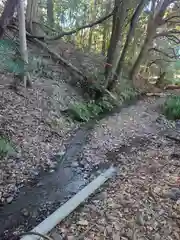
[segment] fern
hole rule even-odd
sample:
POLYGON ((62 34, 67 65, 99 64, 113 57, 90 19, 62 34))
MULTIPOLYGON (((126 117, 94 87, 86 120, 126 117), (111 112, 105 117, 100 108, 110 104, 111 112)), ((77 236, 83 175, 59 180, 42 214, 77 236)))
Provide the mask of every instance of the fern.
POLYGON ((6 156, 13 154, 16 150, 15 149, 9 140, 5 139, 7 138, 1 136, 0 139, 0 157, 1 159, 5 157, 6 156))
POLYGON ((171 96, 169 97, 168 97, 163 106, 163 112, 165 116, 169 119, 173 120, 180 119, 180 96, 171 96))

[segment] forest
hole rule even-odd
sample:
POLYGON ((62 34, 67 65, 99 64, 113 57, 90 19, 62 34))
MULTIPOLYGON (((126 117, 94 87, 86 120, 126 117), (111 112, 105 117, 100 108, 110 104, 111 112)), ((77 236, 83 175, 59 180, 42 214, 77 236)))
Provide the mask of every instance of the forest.
POLYGON ((22 240, 44 239, 91 239, 134 240, 176 240, 180 239, 180 190, 179 186, 180 128, 180 0, 175 0, 1 0, 0 5, 0 164, 0 239, 5 240, 23 239, 22 240), (76 194, 84 187, 111 167, 116 170, 116 177, 108 180, 104 187, 100 187, 87 202, 82 200, 80 207, 72 212, 47 232, 39 230, 38 233, 43 235, 28 237, 26 235, 60 206, 76 194))

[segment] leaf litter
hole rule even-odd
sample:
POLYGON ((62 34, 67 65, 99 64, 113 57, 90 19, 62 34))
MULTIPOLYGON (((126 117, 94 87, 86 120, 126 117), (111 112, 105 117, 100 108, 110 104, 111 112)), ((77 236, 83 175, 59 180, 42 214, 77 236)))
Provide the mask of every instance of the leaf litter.
POLYGON ((12 81, 12 76, 1 74, 0 97, 1 95, 0 111, 0 137, 4 136, 12 142, 17 152, 1 159, 0 162, 0 205, 13 202, 18 193, 20 188, 36 177, 43 170, 51 171, 57 166, 57 160, 51 157, 59 151, 62 144, 62 151, 64 150, 63 141, 71 135, 71 130, 77 127, 72 121, 67 121, 60 112, 62 108, 69 104, 69 102, 75 98, 79 98, 73 90, 63 81, 50 80, 45 78, 39 79, 33 79, 33 89, 29 89, 25 90, 22 86, 19 90, 20 95, 9 89, 9 85, 12 81), (58 97, 61 95, 62 98, 58 97))
POLYGON ((68 239, 76 239, 84 233, 84 239, 89 240, 93 239, 134 240, 144 240, 148 239, 157 240, 176 240, 180 239, 180 166, 179 161, 180 145, 176 142, 165 137, 163 131, 166 126, 156 121, 159 116, 158 107, 163 100, 155 98, 149 98, 144 101, 140 101, 135 105, 124 109, 119 113, 100 121, 96 126, 88 142, 83 150, 81 161, 92 166, 97 165, 103 162, 108 162, 116 165, 117 169, 117 176, 111 180, 94 195, 61 223, 57 226, 57 230, 68 239))

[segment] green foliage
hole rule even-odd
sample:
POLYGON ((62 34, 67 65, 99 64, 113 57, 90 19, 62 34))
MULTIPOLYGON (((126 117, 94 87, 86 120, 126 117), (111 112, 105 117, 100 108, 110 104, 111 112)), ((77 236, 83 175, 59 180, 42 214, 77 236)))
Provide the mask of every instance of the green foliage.
POLYGON ((4 157, 14 153, 15 152, 15 148, 14 148, 12 143, 11 145, 11 142, 4 137, 0 136, 0 157, 1 159, 4 158, 4 157))
POLYGON ((180 96, 172 96, 168 97, 163 106, 163 114, 169 119, 173 120, 180 119, 180 96))
POLYGON ((3 70, 7 71, 11 73, 14 73, 19 74, 24 73, 25 67, 25 65, 21 58, 18 55, 18 47, 16 43, 12 40, 1 40, 0 43, 0 57, 1 65, 0 69, 3 70))
POLYGON ((85 122, 89 121, 90 119, 94 119, 98 117, 100 114, 107 113, 113 110, 114 107, 120 106, 126 101, 130 100, 135 97, 137 93, 134 89, 130 88, 126 88, 117 98, 117 99, 112 98, 112 96, 105 94, 98 102, 92 101, 86 103, 78 102, 71 104, 69 109, 68 112, 72 119, 73 118, 75 120, 85 122))
POLYGON ((180 60, 176 60, 178 61, 172 63, 167 67, 166 74, 166 78, 168 83, 177 84, 175 83, 180 83, 180 60))
POLYGON ((103 112, 103 108, 99 105, 94 102, 95 101, 91 101, 87 103, 82 103, 78 102, 73 104, 72 103, 70 107, 71 117, 78 121, 81 121, 86 122, 93 118, 97 117, 99 114, 103 112))

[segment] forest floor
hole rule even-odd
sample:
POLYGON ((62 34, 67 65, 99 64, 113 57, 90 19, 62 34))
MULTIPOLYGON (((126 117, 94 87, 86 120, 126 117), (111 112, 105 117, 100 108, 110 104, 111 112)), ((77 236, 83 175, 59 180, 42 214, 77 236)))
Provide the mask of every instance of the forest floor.
POLYGON ((93 197, 80 207, 60 224, 56 227, 56 232, 67 237, 67 239, 84 239, 88 240, 92 239, 135 240, 144 240, 148 239, 157 240, 176 240, 180 239, 180 183, 179 178, 180 166, 179 162, 180 152, 180 146, 179 142, 168 138, 167 135, 171 138, 176 134, 175 138, 180 137, 180 132, 174 129, 172 122, 166 121, 160 114, 160 106, 165 98, 149 98, 140 101, 135 105, 125 108, 120 112, 99 122, 94 129, 88 142, 84 147, 80 160, 82 164, 92 166, 98 165, 100 163, 109 162, 116 165, 117 169, 117 176, 107 182, 104 187, 97 192, 93 197))
MULTIPOLYGON (((107 166, 113 163, 117 168, 117 176, 109 181, 105 185, 97 194, 56 227, 59 234, 66 236, 70 239, 92 239, 137 240, 151 239, 155 240, 164 239, 173 240, 180 239, 180 218, 179 214, 180 208, 179 172, 180 142, 165 137, 170 122, 161 117, 159 105, 166 99, 150 97, 139 101, 134 105, 124 108, 121 112, 105 118, 97 123, 86 143, 86 129, 81 132, 74 145, 81 151, 81 156, 78 156, 78 162, 71 162, 76 176, 80 174, 83 179, 91 180, 95 177, 91 170, 103 166, 107 166), (82 150, 79 145, 79 141, 84 145, 82 150)), ((1 74, 0 94, 1 98, 0 109, 0 135, 8 137, 16 149, 16 153, 0 160, 0 221, 1 225, 0 234, 8 227, 11 231, 11 224, 3 224, 11 219, 13 225, 19 230, 11 215, 16 215, 23 204, 26 211, 21 220, 27 226, 22 226, 19 231, 29 230, 32 226, 28 224, 32 214, 27 211, 26 207, 31 205, 31 210, 34 206, 29 196, 33 194, 33 201, 38 203, 35 222, 39 214, 39 206, 43 205, 42 213, 38 221, 44 219, 52 210, 53 201, 59 199, 59 188, 62 171, 58 172, 55 167, 60 163, 51 157, 59 152, 63 153, 66 149, 65 142, 79 125, 61 114, 61 110, 66 109, 72 101, 84 101, 77 91, 67 83, 73 79, 62 66, 51 62, 44 66, 43 72, 49 76, 32 76, 33 88, 26 90, 21 86, 17 94, 8 87, 12 79, 12 75, 1 74), (44 187, 38 183, 32 186, 27 195, 22 192, 22 199, 17 200, 22 188, 44 171, 51 172, 51 176, 47 175, 44 187), (42 196, 40 189, 46 193, 42 196)), ((103 58, 99 58, 95 65, 95 57, 75 50, 72 45, 60 44, 55 50, 67 59, 79 69, 91 72, 96 66, 99 70, 102 66, 103 58)), ((178 134, 177 128, 176 131, 172 130, 168 134, 178 134)), ((75 155, 73 150, 70 155, 71 161, 75 155)), ((37 53, 37 49, 33 47, 33 51, 37 53)), ((84 181, 81 187, 87 182, 84 181)))
MULTIPOLYGON (((19 86, 18 93, 8 88, 13 79, 13 75, 5 72, 1 71, 0 95, 1 99, 0 108, 0 135, 9 139, 11 144, 15 147, 16 152, 11 155, 0 160, 0 205, 4 205, 13 201, 18 196, 20 189, 30 181, 38 176, 41 171, 53 171, 56 167, 58 163, 52 157, 60 151, 63 152, 65 148, 62 143, 67 140, 79 125, 79 124, 64 116, 61 111, 68 108, 69 105, 74 102, 84 102, 80 92, 81 90, 76 87, 70 86, 69 82, 73 81, 75 85, 79 81, 73 76, 61 65, 52 60, 46 51, 31 43, 29 45, 30 58, 37 57, 41 57, 41 68, 31 74, 33 84, 33 88, 25 90, 23 86, 19 86)), ((88 54, 76 49, 74 45, 60 40, 49 46, 56 52, 74 64, 78 68, 84 71, 92 71, 96 65, 97 68, 101 62, 102 66, 102 57, 97 58, 92 54, 88 54)))

